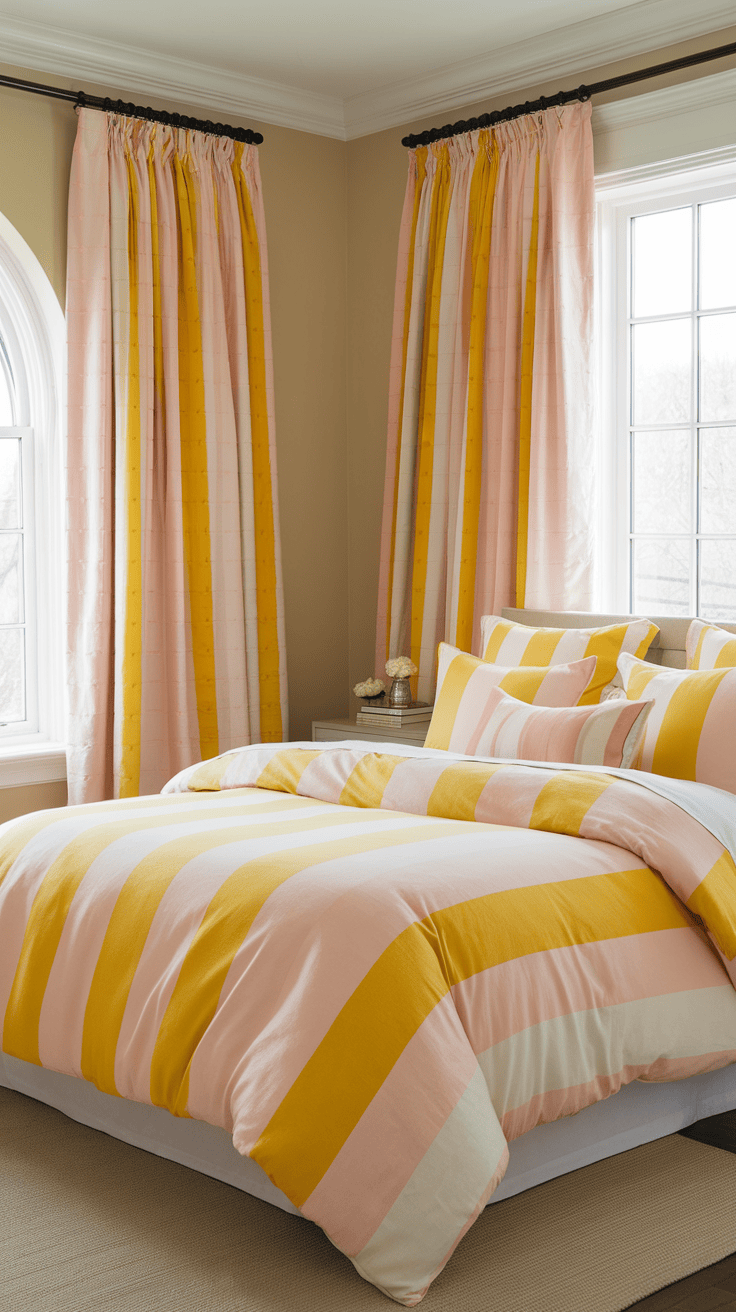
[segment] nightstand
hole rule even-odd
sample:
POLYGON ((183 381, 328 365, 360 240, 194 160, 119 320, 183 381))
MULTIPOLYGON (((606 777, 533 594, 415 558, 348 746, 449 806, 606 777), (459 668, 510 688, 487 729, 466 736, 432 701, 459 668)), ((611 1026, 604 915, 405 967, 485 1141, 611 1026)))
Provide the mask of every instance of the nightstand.
POLYGON ((398 729, 384 727, 370 728, 349 719, 331 719, 312 722, 312 741, 359 740, 387 743, 392 742, 419 747, 423 746, 429 727, 429 723, 423 723, 415 728, 404 726, 398 729))

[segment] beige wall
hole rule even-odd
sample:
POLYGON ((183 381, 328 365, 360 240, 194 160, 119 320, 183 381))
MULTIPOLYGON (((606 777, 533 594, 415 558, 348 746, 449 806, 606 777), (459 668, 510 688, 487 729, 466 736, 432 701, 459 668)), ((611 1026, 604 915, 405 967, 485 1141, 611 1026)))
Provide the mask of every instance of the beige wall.
MULTIPOLYGON (((347 143, 348 285, 348 435, 350 652, 349 683, 374 673, 379 540, 381 523, 387 413, 387 389, 398 234, 407 174, 407 153, 400 140, 409 133, 464 119, 586 82, 590 83, 736 40, 736 27, 636 58, 588 70, 584 78, 563 78, 522 89, 512 96, 494 97, 347 143)), ((735 57, 599 96, 595 102, 601 104, 736 66, 735 57)), ((646 158, 670 158, 688 151, 678 148, 676 137, 665 156, 642 156, 640 131, 629 135, 636 140, 637 154, 630 161, 619 159, 605 167, 623 167, 646 158)), ((603 140, 596 137, 596 151, 602 154, 603 140)), ((727 129, 733 142, 736 138, 732 123, 727 129)), ((724 144, 720 137, 711 144, 724 144)))
MULTIPOLYGON (((379 540, 385 453, 387 386, 397 241, 406 175, 406 153, 400 137, 430 125, 423 120, 346 143, 248 120, 265 134, 260 154, 268 230, 275 375, 277 444, 292 738, 309 737, 312 717, 341 715, 356 704, 349 691, 355 681, 373 672, 379 540)), ((71 105, 0 87, 0 208, 39 257, 63 305, 68 175, 77 119, 71 105)), ((36 788, 0 789, 0 816, 63 802, 63 785, 41 785, 36 788)), ((688 44, 587 72, 587 82, 736 38, 736 28, 688 44)), ((441 114, 436 121, 452 121, 508 104, 508 95, 441 114)), ((557 81, 520 90, 514 101, 558 90, 557 81)), ((71 81, 5 67, 22 77, 69 87, 71 81)), ((677 76, 695 78, 726 66, 723 62, 677 76)), ((87 84, 84 90, 117 96, 126 91, 87 84)), ((166 107, 196 114, 202 107, 167 103, 166 107)), ((640 92, 678 80, 672 77, 641 85, 640 92)), ((602 101, 630 94, 623 91, 603 97, 602 101)))

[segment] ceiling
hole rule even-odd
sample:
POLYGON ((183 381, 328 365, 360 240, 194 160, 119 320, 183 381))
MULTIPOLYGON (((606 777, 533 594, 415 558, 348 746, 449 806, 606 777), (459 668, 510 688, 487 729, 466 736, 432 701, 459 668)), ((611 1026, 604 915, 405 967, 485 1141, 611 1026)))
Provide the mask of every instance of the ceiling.
POLYGON ((245 8, 241 0, 127 0, 124 6, 101 0, 4 0, 0 20, 0 61, 114 87, 125 97, 147 93, 218 111, 347 139, 538 83, 547 78, 583 76, 589 68, 717 30, 734 22, 733 1, 651 0, 467 0, 372 0, 370 5, 351 0, 285 0, 245 8))

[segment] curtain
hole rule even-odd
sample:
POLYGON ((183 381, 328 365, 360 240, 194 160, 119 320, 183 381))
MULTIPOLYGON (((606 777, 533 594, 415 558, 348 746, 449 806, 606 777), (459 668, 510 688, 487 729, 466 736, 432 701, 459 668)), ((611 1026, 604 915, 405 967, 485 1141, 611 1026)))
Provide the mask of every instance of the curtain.
POLYGON ((68 335, 68 782, 70 803, 155 792, 183 766, 247 742, 280 740, 285 735, 286 687, 273 413, 271 344, 265 234, 257 148, 223 138, 87 109, 80 112, 70 186, 67 303, 68 335))
POLYGON ((431 701, 439 640, 478 651, 481 615, 509 605, 584 610, 592 602, 594 487, 592 351, 594 198, 591 105, 587 103, 556 108, 412 150, 399 242, 389 396, 389 424, 381 551, 376 661, 379 674, 388 656, 410 654, 419 670, 416 695, 431 701))

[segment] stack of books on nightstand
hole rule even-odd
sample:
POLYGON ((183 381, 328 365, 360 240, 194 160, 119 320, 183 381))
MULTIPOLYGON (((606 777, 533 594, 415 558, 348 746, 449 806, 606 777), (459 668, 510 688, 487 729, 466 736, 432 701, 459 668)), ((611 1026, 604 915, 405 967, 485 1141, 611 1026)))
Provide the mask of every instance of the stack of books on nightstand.
POLYGON ((431 720, 433 708, 431 704, 416 702, 410 706, 398 707, 392 707, 387 704, 373 706, 367 705, 362 706, 357 714, 356 723, 365 727, 384 728, 406 728, 412 726, 419 728, 431 720))

